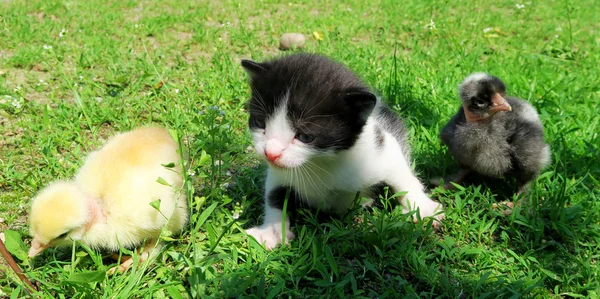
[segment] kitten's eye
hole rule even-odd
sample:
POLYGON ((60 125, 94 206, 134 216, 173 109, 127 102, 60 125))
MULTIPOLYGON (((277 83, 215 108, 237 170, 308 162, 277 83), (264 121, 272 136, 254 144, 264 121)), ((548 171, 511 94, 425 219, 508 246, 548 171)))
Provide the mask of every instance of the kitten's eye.
POLYGON ((295 137, 298 140, 304 143, 311 143, 315 138, 314 136, 302 133, 297 133, 295 137))
POLYGON ((265 121, 261 119, 254 117, 253 116, 250 120, 250 127, 254 128, 265 129, 265 121))

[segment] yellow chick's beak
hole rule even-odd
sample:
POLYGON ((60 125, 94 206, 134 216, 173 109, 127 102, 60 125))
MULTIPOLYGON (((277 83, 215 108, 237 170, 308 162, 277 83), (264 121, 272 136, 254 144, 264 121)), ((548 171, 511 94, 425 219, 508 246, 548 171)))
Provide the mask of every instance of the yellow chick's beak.
POLYGON ((49 244, 42 244, 38 239, 34 237, 34 238, 32 241, 31 247, 29 250, 28 254, 29 258, 33 258, 34 257, 49 247, 49 244))
POLYGON ((501 111, 512 111, 512 108, 505 98, 503 97, 498 93, 496 93, 492 98, 492 107, 488 110, 493 113, 501 111))

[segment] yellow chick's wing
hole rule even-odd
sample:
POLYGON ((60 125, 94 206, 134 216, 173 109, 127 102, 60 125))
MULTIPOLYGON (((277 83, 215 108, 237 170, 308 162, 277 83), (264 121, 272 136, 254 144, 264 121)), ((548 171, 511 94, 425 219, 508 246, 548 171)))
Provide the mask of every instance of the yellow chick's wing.
POLYGON ((145 127, 114 136, 100 149, 90 154, 76 176, 75 182, 86 194, 95 199, 102 212, 101 220, 91 226, 81 240, 89 246, 116 250, 120 247, 132 247, 140 245, 145 239, 157 239, 164 227, 172 232, 179 232, 186 225, 188 217, 187 202, 182 191, 183 180, 180 170, 178 147, 166 129, 155 127, 145 127), (149 204, 160 199, 160 212, 149 204), (172 186, 166 186, 157 182, 159 176, 172 186), (167 168, 163 166, 174 162, 175 167, 167 168))

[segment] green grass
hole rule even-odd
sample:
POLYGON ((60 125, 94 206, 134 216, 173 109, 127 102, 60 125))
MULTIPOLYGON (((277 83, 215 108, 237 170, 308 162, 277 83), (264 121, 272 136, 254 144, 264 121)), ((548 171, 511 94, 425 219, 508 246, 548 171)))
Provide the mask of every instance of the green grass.
MULTIPOLYGON (((103 276, 111 264, 99 253, 79 247, 50 250, 34 260, 19 260, 30 279, 40 282, 42 296, 59 298, 220 297, 480 297, 597 297, 600 292, 599 242, 600 178, 600 100, 600 47, 597 1, 376 1, 317 2, 233 1, 12 1, 0 2, 0 219, 0 230, 16 230, 28 245, 27 215, 31 197, 52 180, 69 178, 77 171, 87 153, 100 146, 110 135, 154 122, 178 131, 190 156, 188 188, 192 213, 189 228, 167 246, 155 263, 138 265, 127 275, 103 276), (243 229, 261 222, 264 167, 253 154, 246 124, 245 102, 250 95, 246 75, 238 64, 241 58, 265 59, 278 54, 278 37, 285 32, 301 32, 309 38, 305 51, 323 53, 348 65, 381 93, 409 125, 416 169, 423 181, 458 169, 436 135, 458 106, 457 85, 467 74, 482 70, 503 78, 511 94, 526 99, 539 110, 552 151, 553 162, 531 190, 531 200, 507 218, 490 206, 506 199, 494 191, 493 184, 471 185, 456 191, 431 190, 446 207, 446 221, 437 233, 424 225, 415 225, 398 210, 353 210, 344 217, 317 224, 317 214, 304 211, 301 225, 292 226, 297 238, 289 245, 267 251, 244 235, 243 229), (323 39, 318 41, 312 32, 322 33, 323 39)), ((28 292, 5 264, 0 263, 0 296, 27 296, 28 292)))

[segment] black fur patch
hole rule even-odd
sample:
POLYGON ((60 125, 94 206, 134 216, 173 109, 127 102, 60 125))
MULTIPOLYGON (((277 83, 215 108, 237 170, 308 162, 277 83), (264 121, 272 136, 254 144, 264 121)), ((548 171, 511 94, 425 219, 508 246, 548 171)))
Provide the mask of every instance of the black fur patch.
POLYGON ((288 196, 288 200, 287 209, 289 211, 293 211, 297 209, 302 205, 302 201, 300 195, 291 187, 280 186, 270 191, 268 198, 268 203, 270 207, 276 208, 282 211, 284 206, 286 196, 288 196), (287 195, 289 191, 289 196, 287 195))
POLYGON ((367 197, 373 199, 373 203, 372 203, 371 207, 383 208, 385 207, 380 199, 387 199, 388 205, 387 203, 388 208, 392 209, 400 204, 399 198, 390 198, 397 192, 385 182, 383 181, 371 186, 368 190, 366 194, 361 195, 367 197))
POLYGON ((395 192, 394 191, 387 183, 383 181, 369 187, 368 194, 365 194, 365 196, 373 199, 377 201, 381 195, 384 199, 386 195, 386 190, 384 189, 388 188, 387 193, 388 197, 392 196, 395 192))
POLYGON ((302 209, 306 209, 311 211, 317 215, 318 222, 328 222, 331 218, 340 219, 341 215, 339 215, 325 211, 316 209, 308 205, 306 202, 292 187, 280 186, 270 191, 268 198, 268 205, 279 210, 283 210, 285 199, 289 192, 286 214, 289 216, 291 223, 300 224, 310 223, 302 216, 307 214, 297 212, 302 209))
POLYGON ((292 126, 297 134, 305 134, 315 138, 310 144, 317 150, 342 150, 350 148, 356 141, 368 117, 375 106, 377 99, 363 82, 354 73, 344 66, 325 57, 311 54, 295 54, 273 60, 260 63, 244 60, 242 65, 250 75, 250 84, 252 88, 252 96, 248 107, 250 114, 249 125, 250 129, 260 128, 284 102, 287 97, 287 114, 292 126))

